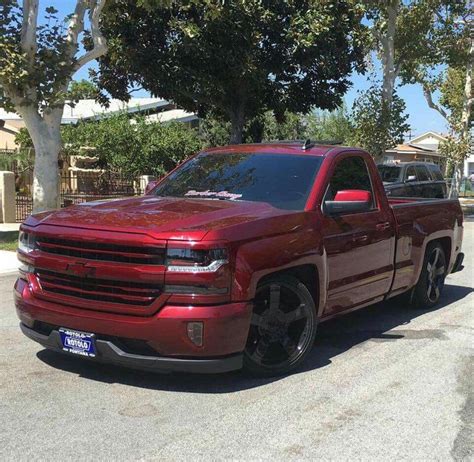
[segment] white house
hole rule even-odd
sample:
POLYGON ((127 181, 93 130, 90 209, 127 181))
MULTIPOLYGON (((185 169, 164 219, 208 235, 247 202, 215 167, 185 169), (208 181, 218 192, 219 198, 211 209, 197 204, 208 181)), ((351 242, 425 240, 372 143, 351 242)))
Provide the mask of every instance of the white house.
MULTIPOLYGON (((163 122, 178 121, 184 123, 194 124, 198 119, 195 114, 186 112, 177 108, 172 102, 159 98, 133 98, 126 102, 115 99, 110 100, 108 107, 104 107, 92 99, 81 100, 74 104, 66 104, 64 110, 61 124, 75 124, 82 120, 97 120, 110 115, 125 111, 130 114, 137 113, 141 113, 146 115, 147 119, 154 122, 163 122)), ((17 147, 14 141, 15 135, 25 124, 18 114, 8 112, 0 108, 0 149, 14 149, 17 147)))
POLYGON ((469 176, 474 173, 474 127, 471 127, 471 135, 470 139, 471 143, 470 155, 466 159, 464 165, 464 176, 468 177, 469 176))
POLYGON ((384 162, 404 162, 415 161, 432 162, 441 165, 445 164, 443 156, 438 150, 440 142, 446 140, 444 136, 438 133, 429 131, 391 149, 387 150, 384 156, 384 162))

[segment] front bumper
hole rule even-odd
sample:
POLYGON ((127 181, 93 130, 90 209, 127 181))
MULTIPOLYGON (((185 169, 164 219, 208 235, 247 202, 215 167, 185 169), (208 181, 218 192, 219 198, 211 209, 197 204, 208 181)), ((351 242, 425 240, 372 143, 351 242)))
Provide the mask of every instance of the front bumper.
POLYGON ((165 305, 153 316, 137 316, 113 313, 97 310, 86 309, 48 301, 34 296, 27 282, 20 278, 15 285, 14 296, 17 313, 22 325, 23 332, 29 337, 50 349, 62 351, 58 333, 59 327, 97 334, 97 360, 136 368, 161 371, 216 372, 224 372, 240 368, 242 364, 242 354, 247 339, 252 309, 252 304, 245 302, 240 302, 209 306, 193 306, 165 305), (187 322, 201 321, 204 325, 203 346, 197 346, 190 341, 187 332, 187 322), (130 341, 140 343, 140 348, 136 349, 129 346, 130 341), (38 328, 39 324, 50 326, 49 330, 38 328), (151 351, 142 352, 142 346, 151 351))
MULTIPOLYGON (((107 363, 137 369, 158 372, 178 372, 201 373, 222 373, 240 369, 242 366, 242 354, 235 354, 225 358, 211 359, 184 359, 142 355, 126 353, 111 341, 97 339, 96 344, 97 357, 93 358, 87 358, 93 361, 107 363)), ((48 335, 44 335, 20 323, 20 328, 25 335, 48 349, 63 353, 59 331, 54 330, 48 335)))

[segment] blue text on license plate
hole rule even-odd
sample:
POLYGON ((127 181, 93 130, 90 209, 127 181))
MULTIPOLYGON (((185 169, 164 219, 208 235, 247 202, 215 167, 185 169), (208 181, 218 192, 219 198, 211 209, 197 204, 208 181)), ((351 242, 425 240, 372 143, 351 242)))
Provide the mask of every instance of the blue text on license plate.
POLYGON ((61 339, 63 350, 71 353, 89 357, 95 357, 96 355, 95 349, 94 334, 71 330, 66 328, 60 328, 59 331, 61 339))

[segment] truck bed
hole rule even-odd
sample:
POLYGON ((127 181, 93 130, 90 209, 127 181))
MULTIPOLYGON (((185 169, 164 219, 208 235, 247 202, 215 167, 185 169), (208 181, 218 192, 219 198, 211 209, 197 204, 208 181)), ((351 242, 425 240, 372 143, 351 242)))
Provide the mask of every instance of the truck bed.
POLYGON ((395 253, 395 275, 391 293, 400 293, 415 285, 420 273, 426 246, 428 240, 439 239, 443 244, 448 263, 447 274, 451 272, 461 245, 463 230, 462 224, 463 216, 459 201, 455 199, 399 198, 387 198, 393 213, 397 228, 397 235, 395 253))

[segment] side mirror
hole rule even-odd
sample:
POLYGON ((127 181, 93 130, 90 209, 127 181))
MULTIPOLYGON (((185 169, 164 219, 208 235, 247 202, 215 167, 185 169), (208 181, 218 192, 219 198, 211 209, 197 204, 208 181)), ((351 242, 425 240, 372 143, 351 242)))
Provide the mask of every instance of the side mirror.
POLYGON ((148 182, 145 188, 145 195, 149 194, 156 186, 158 183, 158 181, 154 180, 148 182))
POLYGON ((363 190, 343 190, 337 192, 333 201, 326 201, 324 204, 325 210, 329 215, 348 213, 367 211, 371 209, 372 203, 372 196, 371 192, 363 190))
POLYGON ((416 181, 416 179, 417 179, 415 175, 410 175, 408 176, 406 181, 409 182, 416 181))

